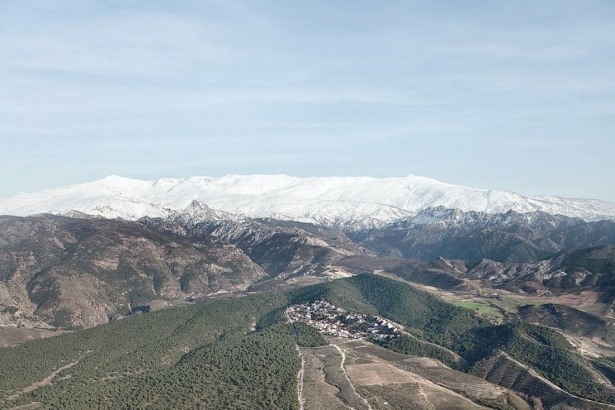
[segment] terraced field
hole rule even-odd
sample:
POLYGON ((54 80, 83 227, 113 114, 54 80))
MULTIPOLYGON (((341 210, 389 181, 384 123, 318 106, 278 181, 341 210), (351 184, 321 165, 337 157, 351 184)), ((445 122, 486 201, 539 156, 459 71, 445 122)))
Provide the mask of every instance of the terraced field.
POLYGON ((304 380, 305 410, 320 409, 430 409, 476 409, 491 408, 478 404, 481 400, 485 403, 506 403, 513 409, 531 410, 531 406, 505 388, 494 385, 480 378, 455 371, 432 359, 414 358, 378 347, 367 341, 328 337, 329 346, 301 350, 306 364, 304 380))

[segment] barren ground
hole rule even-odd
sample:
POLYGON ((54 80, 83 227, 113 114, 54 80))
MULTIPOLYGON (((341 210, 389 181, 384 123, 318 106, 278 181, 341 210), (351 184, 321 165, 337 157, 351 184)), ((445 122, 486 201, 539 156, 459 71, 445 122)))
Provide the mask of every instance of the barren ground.
POLYGON ((34 328, 23 328, 7 327, 5 328, 0 328, 0 347, 8 347, 18 345, 30 340, 50 337, 62 334, 65 332, 34 328))
MULTIPOLYGON (((327 336, 330 346, 308 349, 301 349, 306 364, 304 382, 305 410, 328 410, 349 409, 480 409, 484 408, 463 395, 494 400, 510 394, 508 390, 472 376, 452 370, 435 360, 411 357, 386 350, 363 340, 354 340, 327 336)), ((517 398, 516 402, 522 404, 517 408, 525 410, 531 409, 521 399, 517 398)))

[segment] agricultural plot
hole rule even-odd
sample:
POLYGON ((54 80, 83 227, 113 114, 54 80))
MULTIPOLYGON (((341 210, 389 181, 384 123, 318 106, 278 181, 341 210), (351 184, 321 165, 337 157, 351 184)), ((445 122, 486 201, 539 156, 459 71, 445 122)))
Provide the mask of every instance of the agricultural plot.
MULTIPOLYGON (((339 374, 339 364, 336 366, 333 358, 327 360, 327 356, 323 349, 302 349, 301 352, 305 364, 303 384, 303 389, 304 405, 305 409, 334 410, 344 410, 348 409, 341 396, 342 389, 335 383, 340 381, 339 374), (327 379, 327 373, 329 373, 329 377, 327 379)), ((334 351, 329 352, 335 356, 334 351)))
POLYGON ((425 358, 409 358, 402 361, 394 363, 397 367, 419 375, 439 385, 446 388, 485 403, 497 403, 519 409, 532 409, 524 400, 512 393, 507 389, 489 382, 476 376, 452 370, 436 360, 425 358))
POLYGON ((304 405, 306 410, 319 409, 342 409, 353 408, 359 410, 371 409, 370 407, 356 391, 354 386, 346 375, 345 358, 344 354, 333 345, 329 345, 320 348, 302 349, 302 354, 306 363, 303 390, 305 401, 304 405))
POLYGON ((511 408, 527 410, 532 408, 520 398, 515 396, 506 389, 469 375, 455 371, 432 359, 414 358, 378 347, 367 341, 333 337, 327 337, 329 346, 301 350, 306 363, 304 381, 305 410, 320 409, 325 410, 349 409, 479 409, 488 408, 477 403, 482 400, 486 403, 508 404, 511 408))

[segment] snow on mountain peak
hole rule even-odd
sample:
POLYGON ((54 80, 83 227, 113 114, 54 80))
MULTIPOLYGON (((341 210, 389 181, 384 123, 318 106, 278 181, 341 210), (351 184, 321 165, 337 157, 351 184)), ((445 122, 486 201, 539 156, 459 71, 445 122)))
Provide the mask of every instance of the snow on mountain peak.
POLYGON ((545 196, 525 195, 507 192, 470 188, 443 183, 433 179, 411 175, 399 178, 343 177, 299 178, 283 175, 228 175, 220 178, 196 177, 178 179, 166 178, 150 181, 131 179, 113 175, 97 181, 15 196, 0 200, 0 214, 25 215, 48 212, 63 213, 73 210, 88 214, 129 219, 137 219, 144 216, 165 217, 178 212, 188 212, 191 217, 214 215, 217 210, 252 218, 267 217, 333 226, 376 227, 396 220, 413 216, 420 211, 430 207, 499 213, 511 210, 522 213, 538 211, 577 217, 587 220, 615 219, 615 204, 596 200, 572 199, 545 196), (199 203, 206 204, 204 209, 199 203))

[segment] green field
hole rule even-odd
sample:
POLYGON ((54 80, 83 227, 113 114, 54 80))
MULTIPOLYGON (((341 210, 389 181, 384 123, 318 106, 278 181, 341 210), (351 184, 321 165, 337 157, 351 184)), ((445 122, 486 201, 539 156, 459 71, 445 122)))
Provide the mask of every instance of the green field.
POLYGON ((504 321, 504 316, 499 308, 496 307, 491 304, 492 303, 480 301, 466 301, 456 300, 451 302, 457 306, 472 310, 479 314, 496 319, 500 323, 504 321))

